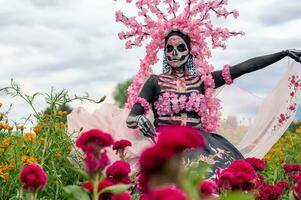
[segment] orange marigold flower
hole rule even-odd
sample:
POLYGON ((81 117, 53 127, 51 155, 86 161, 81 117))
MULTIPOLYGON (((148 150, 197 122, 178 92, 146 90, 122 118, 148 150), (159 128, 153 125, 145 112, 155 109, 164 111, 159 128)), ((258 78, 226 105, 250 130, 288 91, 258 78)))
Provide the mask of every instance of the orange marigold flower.
POLYGON ((4 172, 0 170, 0 177, 2 177, 6 182, 8 180, 9 174, 8 173, 4 173, 4 172))
POLYGON ((65 111, 59 111, 58 110, 57 115, 63 116, 67 114, 67 112, 65 111))
POLYGON ((301 133, 301 128, 297 128, 295 132, 297 133, 301 133))
POLYGON ((10 138, 6 137, 2 140, 2 147, 7 148, 11 145, 11 141, 10 138))
POLYGON ((46 141, 45 140, 45 138, 41 137, 40 140, 42 142, 46 141))
POLYGON ((37 163, 37 159, 35 157, 23 156, 21 158, 22 163, 30 164, 34 164, 37 163))
POLYGON ((26 133, 24 134, 25 140, 31 142, 35 142, 36 138, 36 135, 34 133, 30 132, 28 133, 26 133))
POLYGON ((41 128, 37 126, 33 128, 33 130, 35 133, 37 135, 41 133, 41 128))

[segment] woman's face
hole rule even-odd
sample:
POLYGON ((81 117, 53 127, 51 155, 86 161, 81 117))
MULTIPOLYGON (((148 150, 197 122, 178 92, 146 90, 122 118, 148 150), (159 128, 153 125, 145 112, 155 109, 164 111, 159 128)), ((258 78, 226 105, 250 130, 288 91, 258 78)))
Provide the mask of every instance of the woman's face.
POLYGON ((187 45, 185 41, 180 36, 174 35, 169 38, 166 44, 164 54, 165 52, 165 57, 166 57, 169 64, 172 68, 178 68, 185 64, 187 61, 189 57, 189 50, 187 45))

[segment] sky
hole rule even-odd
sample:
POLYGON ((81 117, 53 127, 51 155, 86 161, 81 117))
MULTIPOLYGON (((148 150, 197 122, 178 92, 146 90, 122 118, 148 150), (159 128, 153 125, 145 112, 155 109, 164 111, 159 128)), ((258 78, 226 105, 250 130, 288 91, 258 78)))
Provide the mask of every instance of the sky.
MULTIPOLYGON (((122 25, 115 22, 114 12, 121 9, 129 15, 134 14, 134 9, 122 0, 116 2, 112 0, 0 0, 0 88, 9 85, 11 78, 22 86, 23 91, 29 94, 36 92, 48 93, 53 85, 56 90, 67 89, 70 95, 82 95, 88 92, 92 98, 97 99, 104 95, 108 97, 106 102, 112 102, 112 94, 114 87, 117 83, 132 77, 138 71, 139 61, 144 55, 144 48, 136 48, 129 50, 125 50, 123 41, 118 40, 117 33, 126 29, 122 25)), ((229 19, 226 23, 231 29, 245 32, 245 36, 236 37, 228 41, 227 50, 214 50, 211 62, 218 70, 225 64, 233 65, 254 57, 293 48, 301 49, 300 27, 301 21, 301 0, 254 0, 250 1, 242 0, 229 0, 229 7, 239 9, 240 17, 235 20, 229 19)), ((224 109, 228 114, 239 113, 245 116, 252 116, 263 97, 276 85, 277 81, 287 68, 288 59, 286 58, 281 61, 257 72, 245 75, 235 81, 235 90, 226 94, 225 101, 228 105, 224 109), (236 90, 241 90, 241 95, 237 95, 236 90)), ((10 114, 16 119, 31 112, 29 107, 21 99, 8 97, 0 92, 0 101, 7 107, 9 103, 14 103, 10 114)), ((96 109, 98 105, 85 103, 83 106, 90 110, 96 109)), ((45 106, 42 99, 37 99, 36 106, 41 109, 45 106)), ((153 68, 156 73, 161 73, 161 61, 153 68)), ((80 104, 72 104, 73 108, 80 104)))

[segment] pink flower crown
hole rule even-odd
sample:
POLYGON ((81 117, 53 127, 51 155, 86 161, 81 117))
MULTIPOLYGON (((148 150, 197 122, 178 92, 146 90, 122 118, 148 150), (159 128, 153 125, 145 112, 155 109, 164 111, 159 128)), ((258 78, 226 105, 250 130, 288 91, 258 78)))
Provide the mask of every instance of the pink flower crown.
MULTIPOLYGON (((227 18, 231 15, 236 19, 239 14, 237 10, 233 10, 229 11, 226 7, 229 0, 185 0, 185 4, 179 3, 179 0, 126 0, 127 3, 135 3, 139 15, 128 17, 121 11, 117 11, 115 14, 116 21, 124 24, 129 29, 118 33, 120 40, 126 40, 125 47, 130 49, 134 46, 142 46, 142 43, 149 39, 146 45, 146 54, 144 59, 140 60, 140 68, 138 73, 135 77, 132 84, 128 90, 129 99, 128 97, 127 107, 131 108, 135 102, 136 97, 144 81, 151 75, 152 71, 151 66, 158 62, 157 54, 159 50, 164 48, 164 41, 169 32, 174 31, 179 31, 189 36, 191 41, 191 53, 194 57, 197 75, 201 76, 204 82, 205 90, 210 90, 205 92, 205 98, 212 98, 212 101, 217 101, 213 95, 212 89, 214 89, 214 81, 211 74, 214 68, 207 62, 211 55, 211 48, 226 48, 225 41, 232 36, 243 35, 243 32, 234 32, 230 31, 225 27, 216 27, 211 20, 212 14, 217 18, 227 18), (210 48, 208 43, 212 44, 210 48), (183 9, 179 8, 184 5, 183 9)), ((218 110, 213 109, 208 114, 209 116, 218 110)))

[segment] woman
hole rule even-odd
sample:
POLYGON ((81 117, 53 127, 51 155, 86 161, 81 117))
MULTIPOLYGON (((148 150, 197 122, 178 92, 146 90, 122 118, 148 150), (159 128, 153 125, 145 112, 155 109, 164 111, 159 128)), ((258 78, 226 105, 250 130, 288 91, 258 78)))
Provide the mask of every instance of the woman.
MULTIPOLYGON (((191 49, 190 38, 186 35, 179 31, 172 31, 165 37, 164 60, 166 61, 165 72, 159 75, 151 75, 144 84, 127 119, 127 126, 130 128, 139 128, 143 135, 152 139, 155 137, 155 128, 164 125, 173 125, 171 124, 190 126, 194 127, 200 130, 200 134, 206 139, 207 145, 205 149, 188 151, 186 157, 189 161, 201 159, 213 164, 213 172, 216 167, 225 168, 234 160, 243 158, 242 154, 228 141, 219 134, 206 132, 202 124, 203 120, 202 110, 206 110, 206 103, 204 97, 205 90, 202 78, 194 74, 193 57, 190 53, 191 49), (151 107, 154 114, 154 125, 144 115, 151 107)), ((226 84, 230 84, 233 80, 242 75, 248 73, 261 69, 278 61, 287 56, 289 56, 299 62, 300 62, 301 51, 288 50, 268 55, 254 58, 230 67, 226 66, 223 70, 215 71, 212 74, 216 88, 226 84)))

